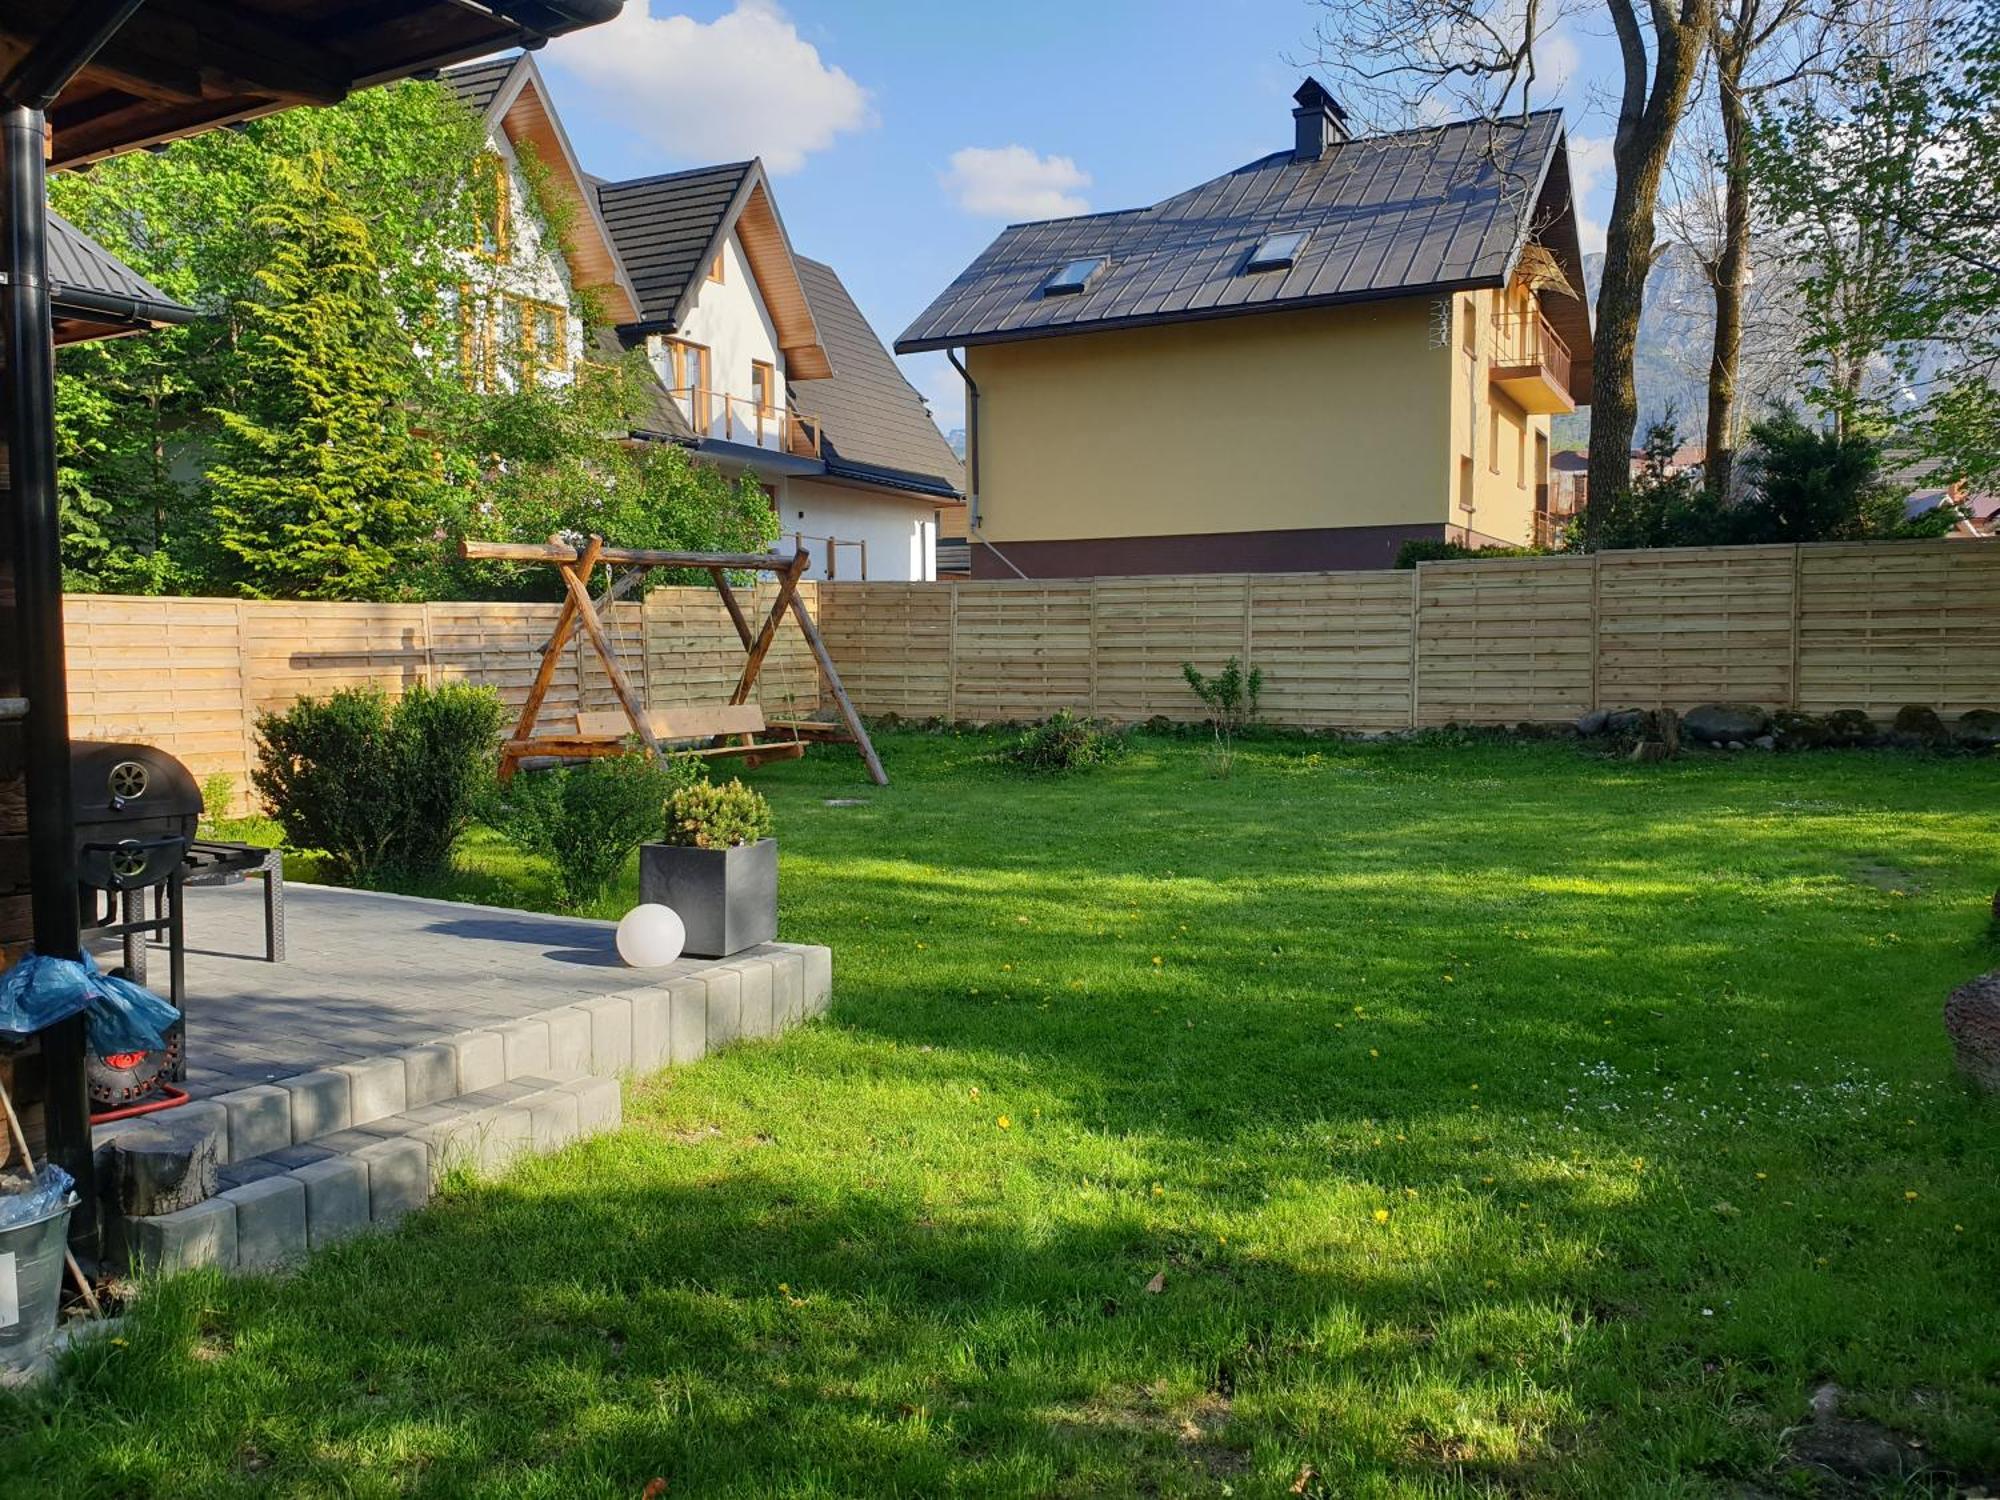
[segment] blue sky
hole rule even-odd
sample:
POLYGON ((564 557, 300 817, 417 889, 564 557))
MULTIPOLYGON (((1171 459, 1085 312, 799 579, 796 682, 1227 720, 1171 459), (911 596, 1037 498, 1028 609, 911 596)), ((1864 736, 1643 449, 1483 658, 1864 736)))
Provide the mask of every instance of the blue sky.
MULTIPOLYGON (((761 154, 773 171, 780 210, 798 250, 833 264, 888 343, 1008 221, 1146 204, 1290 143, 1290 93, 1310 68, 1318 9, 1304 0, 1018 0, 1006 5, 877 0, 867 2, 628 0, 620 21, 552 43, 538 56, 574 145, 589 171, 621 178, 761 154)), ((1543 68, 1573 77, 1564 92, 1589 220, 1600 220, 1610 174, 1602 166, 1606 122, 1590 108, 1586 77, 1605 59, 1602 39, 1562 34, 1550 39, 1543 68)), ((903 361, 947 431, 963 422, 959 382, 941 355, 903 361)))

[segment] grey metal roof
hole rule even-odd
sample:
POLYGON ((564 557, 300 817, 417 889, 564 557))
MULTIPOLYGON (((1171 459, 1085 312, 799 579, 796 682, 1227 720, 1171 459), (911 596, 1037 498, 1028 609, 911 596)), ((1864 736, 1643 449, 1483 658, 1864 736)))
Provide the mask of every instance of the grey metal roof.
POLYGON ((965 471, 921 400, 831 267, 800 255, 795 260, 835 374, 831 378, 790 382, 795 410, 822 422, 824 455, 829 475, 953 498, 963 495, 965 471))
POLYGON ((455 91, 461 99, 474 113, 484 117, 524 53, 515 54, 468 64, 444 71, 439 80, 455 91))
POLYGON ((1014 225, 1005 230, 907 329, 895 346, 900 353, 1114 326, 1130 326, 1498 283, 1506 276, 1527 234, 1545 180, 1562 144, 1560 113, 1548 111, 1510 122, 1472 121, 1337 142, 1316 160, 1299 161, 1289 150, 1270 155, 1146 208, 1014 225), (1250 250, 1269 234, 1305 230, 1309 236, 1289 268, 1245 274, 1250 250), (1097 255, 1110 262, 1082 294, 1043 297, 1041 284, 1064 263, 1097 255))
POLYGON ((705 272, 708 249, 756 163, 743 161, 616 183, 596 182, 601 215, 638 294, 644 319, 669 322, 678 316, 684 295, 695 278, 705 272))
POLYGON ((97 324, 141 326, 157 323, 187 323, 198 316, 197 311, 168 296, 55 211, 50 210, 47 255, 51 299, 55 315, 97 324))

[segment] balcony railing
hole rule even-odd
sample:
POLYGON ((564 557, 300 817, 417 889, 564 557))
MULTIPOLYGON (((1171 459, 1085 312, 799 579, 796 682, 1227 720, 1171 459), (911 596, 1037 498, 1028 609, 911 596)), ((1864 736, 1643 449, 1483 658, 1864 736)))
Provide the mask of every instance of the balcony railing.
POLYGON ((1574 410, 1574 401, 1570 394, 1571 356, 1567 345, 1539 311, 1495 313, 1489 352, 1492 380, 1536 414, 1574 410))
POLYGON ((668 389, 698 436, 719 439, 803 457, 823 457, 821 428, 818 421, 783 408, 705 388, 684 386, 668 389))

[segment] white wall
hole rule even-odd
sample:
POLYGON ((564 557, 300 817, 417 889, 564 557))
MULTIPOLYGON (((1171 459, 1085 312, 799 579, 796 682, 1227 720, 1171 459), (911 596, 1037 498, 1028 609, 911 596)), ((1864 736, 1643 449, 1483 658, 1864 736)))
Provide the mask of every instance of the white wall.
POLYGON ((866 542, 866 574, 868 581, 934 581, 936 577, 936 502, 915 495, 903 496, 794 477, 777 484, 780 533, 777 551, 790 553, 796 533, 802 532, 813 562, 803 576, 821 581, 828 577, 826 536, 831 535, 839 539, 834 578, 857 582, 862 576, 862 549, 849 543, 866 542))
MULTIPOLYGON (((775 369, 774 402, 783 411, 786 373, 773 322, 734 232, 723 245, 724 276, 721 282, 707 280, 707 267, 702 268, 695 301, 674 338, 707 347, 710 361, 709 387, 715 393, 735 397, 733 441, 755 444, 757 440, 752 409, 752 363, 761 360, 775 369)), ((654 335, 648 342, 648 351, 663 386, 676 387, 670 339, 654 335)), ((711 403, 710 424, 704 436, 724 436, 723 403, 718 399, 711 403)), ((782 447, 782 422, 766 427, 765 447, 782 447)))

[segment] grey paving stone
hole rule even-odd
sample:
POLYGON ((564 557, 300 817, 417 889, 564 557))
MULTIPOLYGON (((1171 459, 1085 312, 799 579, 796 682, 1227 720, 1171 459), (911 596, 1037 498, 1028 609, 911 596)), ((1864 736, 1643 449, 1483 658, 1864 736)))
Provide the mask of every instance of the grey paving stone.
POLYGON ((832 954, 830 948, 820 945, 804 945, 800 950, 804 965, 804 1006, 807 1016, 824 1015, 830 1007, 832 995, 832 954))
POLYGON ((403 1111, 407 1106, 406 1081, 406 1064, 400 1056, 386 1055, 360 1062, 340 1064, 329 1070, 346 1074, 350 1081, 350 1119, 352 1124, 359 1126, 403 1111))
POLYGON ((605 1077, 593 1077, 571 1081, 561 1086, 563 1091, 574 1095, 578 1104, 578 1134, 585 1137, 616 1128, 620 1124, 622 1116, 622 1088, 616 1079, 605 1077))
POLYGON ((374 1142, 355 1152, 353 1158, 366 1164, 369 1176, 370 1219, 377 1225, 393 1224, 428 1201, 432 1181, 429 1149, 424 1141, 409 1137, 374 1142))
POLYGON ((335 1157, 337 1153, 323 1146, 311 1144, 284 1147, 269 1153, 266 1159, 279 1165, 287 1170, 294 1170, 300 1167, 335 1157))
POLYGON ((776 1031, 773 986, 773 966, 768 959, 738 958, 723 966, 742 975, 740 1035, 747 1038, 771 1037, 776 1031))
POLYGON ((292 1145, 291 1096, 288 1091, 270 1084, 259 1084, 222 1094, 214 1102, 224 1108, 227 1118, 227 1160, 234 1162, 250 1159, 292 1145))
POLYGON ((523 1019, 502 1024, 494 1028, 502 1038, 505 1050, 506 1077, 510 1079, 548 1073, 550 1066, 550 1043, 547 1022, 535 1019, 523 1019))
POLYGON ((136 1269, 164 1273, 211 1266, 233 1269, 237 1264, 237 1217, 234 1202, 216 1197, 166 1215, 125 1218, 118 1230, 130 1262, 136 1269))
POLYGON ((306 1197, 307 1235, 309 1248, 315 1251, 368 1228, 371 1222, 368 1163, 355 1157, 333 1156, 301 1166, 292 1175, 302 1184, 306 1197))
POLYGON ((560 1090, 553 1090, 524 1101, 523 1105, 530 1113, 533 1147, 539 1152, 553 1151, 577 1138, 581 1113, 577 1096, 560 1090))
POLYGON ((505 1080, 507 1075, 504 1041, 497 1032, 486 1029, 476 1029, 451 1036, 446 1043, 455 1050, 457 1071, 456 1094, 468 1094, 505 1080))
POLYGON ((670 1019, 670 1062, 677 1065, 691 1063, 701 1059, 709 1049, 709 1029, 712 1013, 723 1010, 731 1017, 740 1006, 740 976, 718 969, 709 972, 705 978, 675 980, 668 985, 670 1019))
POLYGON ((459 1093, 456 1051, 446 1044, 432 1043, 403 1049, 396 1055, 402 1060, 405 1076, 405 1109, 431 1104, 459 1093))
POLYGON ((772 996, 774 1031, 782 1032, 797 1024, 805 1018, 803 998, 803 960, 797 953, 783 949, 774 949, 769 955, 772 977, 772 996))
POLYGON ((283 1173, 288 1169, 267 1157, 239 1163, 233 1163, 220 1168, 217 1175, 218 1192, 283 1173))
POLYGON ((631 997, 632 1019, 632 1067, 635 1072, 648 1074, 670 1061, 671 1017, 669 994, 664 987, 635 991, 631 997))
POLYGON ((279 1174, 231 1188, 218 1195, 218 1200, 233 1203, 236 1218, 237 1268, 244 1270, 274 1270, 303 1259, 308 1250, 306 1186, 290 1174, 279 1174))
POLYGON ((631 1002, 628 997, 620 995, 580 1001, 575 1008, 589 1014, 591 1025, 591 1057, 589 1071, 596 1076, 611 1077, 631 1072, 633 1065, 633 1026, 631 1002))
POLYGON ((291 1095, 292 1144, 301 1144, 327 1134, 349 1128, 352 1122, 350 1080, 346 1073, 320 1069, 280 1080, 278 1085, 291 1095))
POLYGON ((549 1074, 563 1078, 579 1076, 591 1071, 592 1023, 590 1014, 580 1007, 573 1006, 542 1012, 549 1029, 549 1074))

